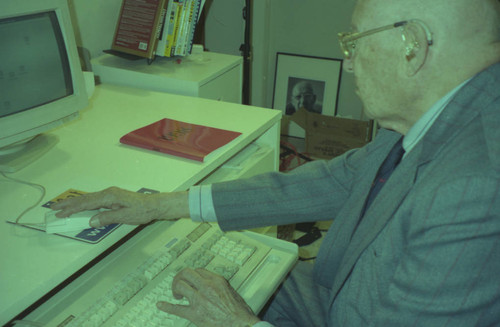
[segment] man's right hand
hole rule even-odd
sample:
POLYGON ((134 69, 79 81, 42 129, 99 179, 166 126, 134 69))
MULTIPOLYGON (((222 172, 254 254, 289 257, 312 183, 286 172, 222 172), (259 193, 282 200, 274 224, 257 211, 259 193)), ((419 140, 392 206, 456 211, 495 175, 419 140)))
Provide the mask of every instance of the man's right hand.
POLYGON ((237 327, 250 327, 261 320, 253 313, 251 308, 246 304, 244 300, 231 286, 228 281, 221 276, 204 269, 195 269, 185 268, 176 275, 172 284, 172 293, 177 298, 187 298, 189 305, 173 304, 163 301, 157 303, 157 307, 161 310, 181 317, 189 320, 197 326, 210 327, 228 326, 237 327))

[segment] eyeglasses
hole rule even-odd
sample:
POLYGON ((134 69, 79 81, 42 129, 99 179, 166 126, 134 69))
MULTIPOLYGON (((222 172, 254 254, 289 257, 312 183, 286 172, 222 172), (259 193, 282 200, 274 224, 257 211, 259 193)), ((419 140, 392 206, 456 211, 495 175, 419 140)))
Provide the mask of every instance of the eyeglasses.
MULTIPOLYGON (((411 23, 415 23, 421 26, 424 30, 426 34, 427 42, 429 46, 433 44, 432 34, 427 26, 421 20, 411 19, 413 20, 402 21, 392 24, 362 32, 346 32, 338 33, 338 36, 341 49, 346 59, 351 59, 354 55, 356 47, 356 40, 357 40, 363 37, 394 28, 403 27, 411 23)), ((403 34, 403 38, 405 37, 403 34)))
POLYGON ((293 99, 297 100, 297 101, 303 98, 310 98, 314 96, 314 94, 312 93, 304 93, 297 95, 293 96, 293 99))

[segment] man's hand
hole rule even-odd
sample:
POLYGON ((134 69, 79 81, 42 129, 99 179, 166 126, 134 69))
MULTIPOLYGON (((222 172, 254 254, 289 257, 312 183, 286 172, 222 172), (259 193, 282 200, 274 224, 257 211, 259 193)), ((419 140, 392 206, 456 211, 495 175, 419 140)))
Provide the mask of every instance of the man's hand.
POLYGON ((52 205, 52 210, 61 210, 55 215, 58 217, 67 217, 77 212, 105 208, 110 209, 110 211, 104 211, 99 213, 91 219, 90 224, 93 227, 99 227, 115 223, 119 223, 136 225, 148 223, 154 220, 167 219, 175 219, 185 217, 189 217, 189 211, 188 196, 187 192, 148 194, 144 194, 128 191, 116 187, 112 187, 103 191, 85 194, 80 196, 67 199, 52 205))
POLYGON ((233 327, 249 327, 260 321, 241 297, 229 284, 223 277, 203 269, 198 269, 194 270, 187 268, 177 274, 173 281, 172 288, 173 295, 177 298, 185 297, 189 301, 189 305, 177 305, 165 302, 158 302, 157 306, 161 310, 181 317, 189 320, 197 326, 210 327, 230 326, 233 327))

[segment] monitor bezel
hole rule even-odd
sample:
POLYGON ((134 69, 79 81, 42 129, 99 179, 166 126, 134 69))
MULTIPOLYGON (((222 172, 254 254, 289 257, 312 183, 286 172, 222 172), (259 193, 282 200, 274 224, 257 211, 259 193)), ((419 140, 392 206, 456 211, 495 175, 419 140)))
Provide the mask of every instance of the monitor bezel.
POLYGON ((85 84, 80 62, 67 0, 46 0, 42 1, 36 0, 2 0, 0 7, 0 19, 6 19, 48 12, 55 12, 59 24, 67 55, 73 87, 73 94, 23 111, 0 118, 0 149, 25 141, 50 130, 77 117, 79 111, 88 105, 88 100, 85 88, 85 84))

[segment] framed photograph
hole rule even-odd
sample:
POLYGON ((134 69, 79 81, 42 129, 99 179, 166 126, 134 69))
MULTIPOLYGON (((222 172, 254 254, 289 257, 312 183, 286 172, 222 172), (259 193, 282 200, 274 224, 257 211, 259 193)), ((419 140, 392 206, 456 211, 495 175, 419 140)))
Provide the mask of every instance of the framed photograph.
MULTIPOLYGON (((337 112, 338 97, 340 86, 343 59, 326 58, 298 55, 278 52, 276 58, 276 69, 274 85, 273 104, 273 108, 282 110, 283 115, 290 116, 294 115, 301 108, 308 112, 331 116, 335 116, 337 112)), ((288 135, 292 136, 301 137, 305 137, 305 131, 291 121, 288 131, 288 135)))

